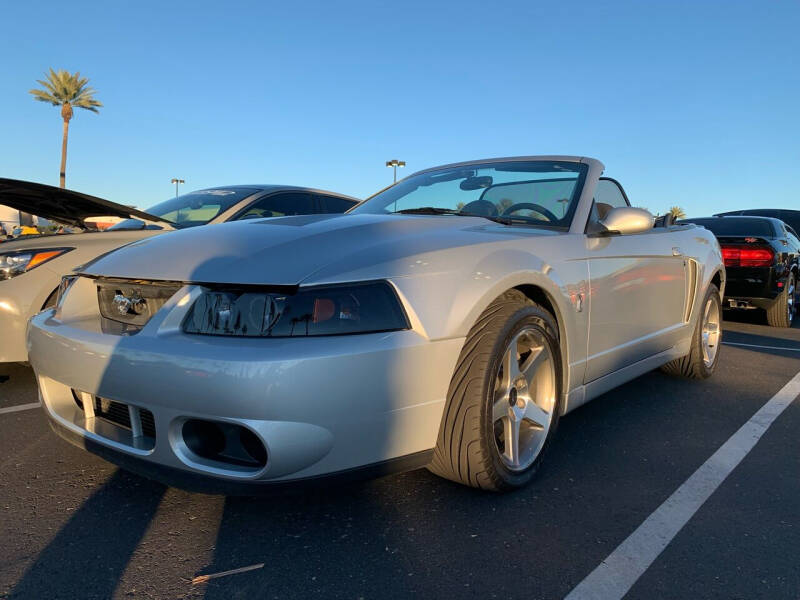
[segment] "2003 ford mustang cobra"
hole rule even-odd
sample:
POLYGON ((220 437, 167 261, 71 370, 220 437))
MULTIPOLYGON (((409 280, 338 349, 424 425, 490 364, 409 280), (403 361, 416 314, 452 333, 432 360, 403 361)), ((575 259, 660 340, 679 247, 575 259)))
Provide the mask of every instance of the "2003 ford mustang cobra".
POLYGON ((57 306, 32 318, 27 339, 45 410, 60 435, 124 467, 182 487, 247 493, 259 486, 426 466, 441 476, 490 491, 525 485, 535 473, 561 416, 600 394, 657 367, 697 379, 711 376, 719 359, 721 300, 726 275, 715 236, 701 227, 658 222, 644 209, 632 208, 617 181, 602 177, 603 165, 597 160, 561 155, 466 162, 425 170, 402 180, 344 215, 299 216, 225 224, 145 239, 99 259, 62 283, 57 306))

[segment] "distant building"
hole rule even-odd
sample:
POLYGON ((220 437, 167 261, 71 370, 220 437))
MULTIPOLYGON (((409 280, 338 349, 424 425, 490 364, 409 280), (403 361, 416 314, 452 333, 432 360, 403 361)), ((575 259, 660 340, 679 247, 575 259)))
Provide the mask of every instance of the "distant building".
POLYGON ((115 224, 123 220, 123 218, 106 216, 107 217, 89 217, 84 221, 87 225, 96 227, 97 229, 102 231, 115 224))
POLYGON ((1 205, 0 205, 0 221, 6 231, 9 231, 15 227, 22 225, 33 226, 35 225, 35 216, 1 205))

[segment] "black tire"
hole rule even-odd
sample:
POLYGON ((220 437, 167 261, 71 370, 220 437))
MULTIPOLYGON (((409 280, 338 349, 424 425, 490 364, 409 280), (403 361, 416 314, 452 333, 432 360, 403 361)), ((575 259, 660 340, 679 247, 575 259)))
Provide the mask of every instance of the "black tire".
POLYGON ((499 297, 484 311, 468 334, 449 387, 447 401, 432 462, 428 467, 431 472, 456 482, 485 490, 504 491, 523 486, 530 481, 538 469, 556 429, 562 402, 562 372, 557 325, 552 315, 518 291, 510 290, 499 297), (549 346, 555 368, 555 403, 552 410, 552 421, 541 450, 531 465, 523 471, 511 471, 501 461, 490 414, 495 378, 504 352, 514 335, 524 328, 535 328, 549 346))
POLYGON ((705 379, 712 375, 719 361, 721 346, 721 332, 720 330, 719 345, 711 365, 706 365, 703 355, 703 344, 702 340, 703 318, 706 305, 710 301, 717 305, 721 321, 722 309, 719 291, 715 284, 710 284, 702 302, 699 306, 700 315, 693 336, 690 352, 684 357, 670 361, 661 367, 662 372, 672 375, 695 379, 705 379))
POLYGON ((796 309, 795 301, 796 297, 796 277, 792 272, 786 282, 784 289, 772 305, 766 309, 766 315, 768 324, 773 327, 787 328, 791 327, 796 309), (791 313, 789 305, 790 295, 792 300, 791 313))

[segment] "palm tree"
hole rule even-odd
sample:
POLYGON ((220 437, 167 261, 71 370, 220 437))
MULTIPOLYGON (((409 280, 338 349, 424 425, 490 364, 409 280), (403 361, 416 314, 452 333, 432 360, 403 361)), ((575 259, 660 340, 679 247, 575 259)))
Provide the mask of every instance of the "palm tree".
POLYGON ((677 206, 672 206, 669 211, 675 221, 682 219, 686 217, 686 213, 681 207, 677 206))
POLYGON ((72 74, 65 70, 54 71, 51 67, 44 80, 36 80, 44 89, 35 89, 29 90, 36 100, 49 103, 54 106, 61 106, 61 114, 63 121, 63 133, 60 175, 60 187, 65 188, 65 175, 69 122, 73 116, 73 107, 82 108, 96 113, 103 104, 94 98, 95 90, 88 86, 89 80, 81 77, 79 72, 72 74))

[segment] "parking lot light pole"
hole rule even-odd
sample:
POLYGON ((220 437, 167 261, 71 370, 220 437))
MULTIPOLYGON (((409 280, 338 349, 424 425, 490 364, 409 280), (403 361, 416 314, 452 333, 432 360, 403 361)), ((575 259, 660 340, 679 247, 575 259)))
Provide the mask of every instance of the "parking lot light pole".
POLYGON ((186 180, 176 178, 172 178, 170 182, 175 184, 176 192, 176 196, 177 198, 179 194, 178 190, 179 186, 179 184, 184 184, 186 180))
POLYGON ((405 161, 401 161, 396 159, 391 159, 393 160, 386 161, 386 167, 393 167, 394 183, 396 183, 397 179, 397 167, 403 167, 406 165, 405 161))

